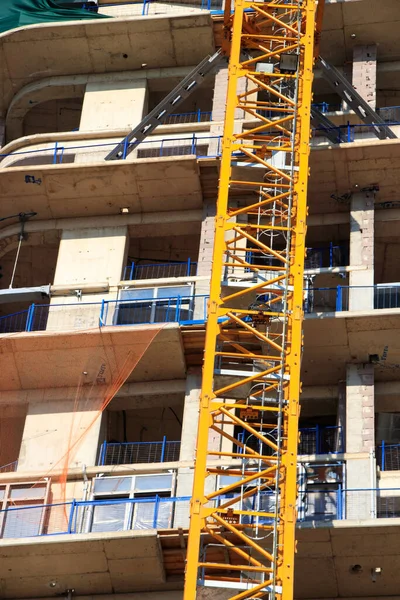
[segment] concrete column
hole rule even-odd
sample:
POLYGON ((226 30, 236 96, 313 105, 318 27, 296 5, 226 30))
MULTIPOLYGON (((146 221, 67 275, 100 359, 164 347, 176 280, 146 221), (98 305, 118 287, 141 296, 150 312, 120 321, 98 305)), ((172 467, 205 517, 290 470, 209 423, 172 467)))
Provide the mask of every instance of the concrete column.
MULTIPOLYGON (((201 373, 200 369, 193 369, 188 372, 186 383, 186 389, 182 427, 180 457, 180 461, 194 461, 196 451, 199 414, 199 402, 201 387, 201 373)), ((178 469, 176 496, 180 497, 192 495, 193 481, 193 476, 194 472, 193 467, 183 467, 178 469)), ((179 502, 176 507, 174 526, 187 528, 189 525, 189 502, 179 502)))
POLYGON ((377 45, 367 45, 365 46, 355 46, 353 50, 353 67, 352 80, 353 86, 356 90, 368 103, 374 111, 376 107, 376 84, 377 62, 377 45))
POLYGON ((126 258, 128 238, 128 230, 126 225, 118 227, 100 227, 77 230, 63 230, 61 238, 54 280, 54 285, 69 284, 109 282, 110 285, 116 285, 120 281, 126 258))
POLYGON ((373 449, 375 444, 374 421, 374 368, 372 364, 352 364, 347 365, 346 388, 346 452, 351 453, 368 452, 373 449))
POLYGON ((367 490, 365 491, 347 491, 346 496, 346 516, 350 519, 365 519, 374 517, 376 508, 376 493, 370 490, 376 487, 376 465, 373 452, 375 444, 374 417, 374 367, 370 364, 351 364, 347 366, 346 385, 346 451, 347 455, 346 466, 346 490, 367 490))
MULTIPOLYGON (((66 309, 62 307, 50 309, 46 330, 57 330, 81 327, 97 327, 99 323, 100 309, 99 304, 85 304, 89 303, 98 303, 103 299, 116 300, 117 285, 121 279, 122 272, 125 265, 129 238, 127 225, 120 227, 101 227, 78 230, 63 230, 61 238, 54 280, 54 285, 70 285, 72 289, 79 290, 80 284, 109 283, 110 293, 84 295, 84 304, 80 302, 79 291, 76 296, 56 296, 52 298, 51 305, 64 304, 77 304, 66 309)), ((115 305, 111 304, 108 308, 107 319, 108 324, 112 323, 115 305)))
MULTIPOLYGON (((221 69, 216 73, 212 109, 212 121, 217 123, 211 123, 210 130, 210 134, 211 138, 215 136, 222 137, 224 128, 223 124, 225 116, 227 96, 228 76, 228 68, 226 67, 221 69)), ((208 154, 214 156, 219 153, 220 153, 222 148, 220 140, 217 139, 211 139, 209 147, 208 154)), ((245 89, 246 82, 245 78, 239 78, 237 94, 242 93, 245 89)), ((244 119, 244 112, 238 108, 235 113, 235 119, 244 119)), ((235 132, 241 131, 242 124, 235 124, 235 132)))
POLYGON ((132 128, 140 122, 147 110, 147 79, 121 81, 117 80, 111 75, 101 81, 89 82, 86 86, 81 116, 80 131, 91 131, 121 129, 127 127, 132 128))
POLYGON ((69 467, 79 467, 83 464, 90 466, 95 466, 97 457, 99 434, 101 424, 100 411, 97 404, 91 409, 87 405, 83 411, 75 407, 75 399, 39 402, 29 405, 26 417, 22 441, 18 462, 18 471, 41 471, 45 472, 56 465, 60 469, 64 468, 66 459, 69 467), (67 460, 66 456, 70 448, 70 454, 67 460))
MULTIPOLYGON (((193 466, 179 468, 177 478, 176 497, 192 496, 195 457, 196 453, 199 415, 199 405, 202 375, 200 369, 194 369, 189 371, 187 377, 181 441, 180 461, 193 461, 193 466)), ((174 522, 174 527, 182 527, 187 528, 189 525, 189 501, 177 503, 174 522)), ((220 436, 210 430, 208 444, 209 449, 214 448, 220 451, 220 436)), ((216 483, 216 477, 208 476, 206 483, 206 492, 214 491, 216 483)))
MULTIPOLYGON (((198 276, 202 276, 211 277, 212 260, 215 232, 216 199, 205 199, 203 205, 203 213, 200 238, 197 273, 198 276)), ((203 319, 205 312, 205 300, 204 296, 208 296, 210 288, 210 281, 200 281, 196 283, 196 296, 199 296, 195 304, 195 319, 203 319)))
POLYGON ((350 213, 350 266, 363 266, 364 270, 351 271, 349 277, 349 310, 366 310, 374 308, 374 193, 372 192, 361 192, 353 195, 351 200, 350 213), (360 287, 360 289, 352 289, 352 287, 360 287))
POLYGON ((199 400, 201 388, 201 374, 200 369, 189 370, 186 381, 186 388, 182 426, 180 456, 179 461, 194 461, 195 457, 199 414, 199 400))

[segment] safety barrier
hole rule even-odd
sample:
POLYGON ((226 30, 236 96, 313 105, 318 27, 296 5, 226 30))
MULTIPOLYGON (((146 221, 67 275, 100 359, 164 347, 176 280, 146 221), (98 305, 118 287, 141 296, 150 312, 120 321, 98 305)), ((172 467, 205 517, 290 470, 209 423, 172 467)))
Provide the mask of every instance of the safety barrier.
POLYGON ((106 326, 114 326, 176 322, 182 324, 201 323, 206 320, 208 296, 204 295, 182 296, 177 296, 144 299, 120 300, 106 300, 90 303, 31 305, 27 310, 0 317, 0 334, 8 333, 42 331, 61 331, 83 329, 106 326), (195 307, 199 319, 193 320, 195 307))
MULTIPOLYGON (((157 495, 147 498, 127 498, 83 501, 75 500, 62 503, 16 506, 0 510, 0 521, 2 525, 0 538, 18 538, 53 535, 99 532, 114 532, 139 529, 167 529, 188 521, 190 497, 161 497, 157 495)), ((376 489, 343 489, 340 484, 325 484, 321 488, 317 484, 305 490, 299 490, 297 506, 298 522, 330 522, 334 520, 351 520, 393 518, 400 518, 400 488, 376 489)), ((247 511, 252 503, 258 502, 261 515, 257 517, 258 523, 269 523, 270 513, 274 510, 275 496, 267 492, 263 492, 258 496, 242 499, 242 509, 247 511)), ((243 514, 240 521, 244 524, 254 522, 254 518, 243 514)), ((241 506, 239 498, 237 506, 241 506)))
MULTIPOLYGON (((181 324, 190 324, 206 322, 208 295, 182 296, 178 295, 169 297, 121 300, 104 300, 100 302, 67 304, 46 304, 40 305, 32 304, 28 309, 0 317, 0 334, 37 331, 60 331, 82 329, 97 327, 177 322, 181 324), (195 306, 197 318, 194 320, 195 306)), ((371 293, 371 308, 378 309, 400 308, 400 285, 358 286, 338 286, 334 288, 310 288, 305 292, 304 307, 305 313, 324 312, 338 312, 351 310, 349 299, 350 290, 364 296, 371 293)))
MULTIPOLYGON (((380 284, 373 286, 343 286, 316 288, 308 288, 305 303, 305 311, 309 313, 316 312, 338 312, 352 310, 351 305, 351 294, 366 298, 369 294, 371 298, 371 309, 381 309, 400 308, 400 284, 380 284)), ((354 305, 356 308, 356 301, 354 305)))
MULTIPOLYGON (((312 137, 324 136, 328 132, 334 132, 337 137, 336 143, 346 142, 347 143, 352 143, 358 140, 366 139, 366 136, 375 138, 375 128, 374 124, 350 124, 349 121, 346 125, 342 125, 330 127, 319 127, 312 130, 312 137)), ((390 128, 391 127, 400 125, 400 120, 385 122, 385 125, 390 128)))
MULTIPOLYGON (((72 141, 57 141, 53 144, 45 147, 29 150, 19 150, 9 153, 0 153, 0 162, 11 157, 17 159, 10 164, 6 163, 5 167, 13 167, 22 165, 29 166, 29 157, 33 156, 35 165, 74 163, 77 157, 80 164, 88 164, 104 160, 109 151, 116 146, 117 140, 109 142, 87 143, 80 144, 72 141)), ((220 157, 222 146, 222 136, 200 135, 194 134, 189 136, 179 137, 168 137, 160 139, 148 139, 142 142, 136 153, 136 158, 154 158, 176 156, 195 156, 199 158, 208 157, 220 157)), ((373 134, 374 125, 348 125, 330 128, 337 132, 338 140, 344 138, 338 134, 343 133, 346 141, 350 143, 356 141, 356 134, 373 134)), ((26 183, 41 185, 41 181, 34 176, 27 174, 25 178, 26 183)), ((326 134, 327 129, 319 128, 313 130, 313 138, 326 134)), ((389 126, 400 126, 400 121, 386 123, 389 126)), ((122 158, 127 158, 128 141, 122 158)))
POLYGON ((5 538, 19 538, 52 535, 99 532, 132 530, 139 529, 167 529, 173 526, 174 518, 180 517, 180 513, 187 513, 190 497, 177 497, 167 498, 156 495, 150 498, 144 498, 80 501, 74 500, 62 503, 47 504, 31 506, 27 505, 8 508, 0 511, 0 521, 2 525, 0 537, 5 538))
POLYGON ((164 123, 165 125, 172 124, 198 123, 205 122, 210 122, 212 119, 212 111, 203 111, 199 110, 192 112, 180 113, 172 114, 165 118, 164 123))
POLYGON ((123 278, 124 281, 131 280, 156 279, 163 278, 176 277, 195 276, 197 272, 197 262, 193 262, 189 259, 185 262, 164 263, 150 264, 138 264, 132 261, 130 264, 125 267, 123 278))
POLYGON ((400 470, 400 444, 388 444, 382 441, 381 445, 377 446, 376 455, 377 463, 382 471, 395 471, 400 470))
POLYGON ((165 435, 161 442, 137 442, 115 443, 103 442, 100 449, 98 465, 112 465, 127 464, 150 463, 174 462, 179 460, 180 447, 181 441, 168 441, 165 435))
POLYGON ((300 428, 300 440, 298 448, 298 453, 301 455, 326 454, 335 453, 339 453, 343 451, 343 437, 342 428, 339 426, 314 426, 316 427, 300 428))

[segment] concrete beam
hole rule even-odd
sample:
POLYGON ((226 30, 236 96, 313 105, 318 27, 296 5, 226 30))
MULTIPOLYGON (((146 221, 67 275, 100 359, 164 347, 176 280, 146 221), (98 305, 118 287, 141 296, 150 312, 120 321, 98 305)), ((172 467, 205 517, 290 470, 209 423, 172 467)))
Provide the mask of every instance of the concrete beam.
POLYGON ((55 77, 48 77, 24 86, 13 98, 8 109, 5 122, 8 140, 13 140, 23 135, 23 122, 26 115, 33 107, 46 101, 73 97, 80 98, 84 96, 86 85, 99 83, 107 79, 119 84, 125 81, 134 82, 139 79, 146 79, 149 83, 155 79, 184 78, 195 65, 188 67, 144 69, 133 71, 124 71, 113 73, 109 75, 95 74, 68 75, 55 77))
MULTIPOLYGON (((115 398, 136 398, 147 399, 153 396, 172 395, 181 395, 185 394, 186 386, 186 379, 176 379, 174 380, 168 380, 154 381, 139 383, 126 383, 116 393, 115 398)), ((61 387, 59 388, 33 389, 22 390, 0 391, 0 405, 12 405, 51 401, 54 400, 63 400, 76 394, 76 387, 61 387)))
MULTIPOLYGON (((43 220, 31 220, 26 222, 24 230, 27 234, 40 232, 69 229, 82 230, 90 227, 119 226, 127 225, 130 229, 137 226, 138 230, 134 233, 139 238, 141 229, 145 225, 153 225, 196 222, 201 222, 202 216, 202 209, 196 210, 161 212, 126 214, 105 216, 85 217, 53 219, 43 220)), ((17 223, 0 230, 0 241, 20 234, 21 226, 17 223)), ((157 236, 157 229, 154 229, 154 235, 157 236)))

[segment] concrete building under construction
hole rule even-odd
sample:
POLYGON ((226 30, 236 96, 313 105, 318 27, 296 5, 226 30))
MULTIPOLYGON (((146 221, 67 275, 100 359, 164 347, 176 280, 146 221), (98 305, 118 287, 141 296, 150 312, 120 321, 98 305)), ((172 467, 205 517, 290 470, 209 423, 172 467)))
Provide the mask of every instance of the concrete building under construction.
MULTIPOLYGON (((47 11, 26 0, 32 9, 0 14, 0 421, 0 595, 3 599, 62 598, 85 600, 182 600, 200 404, 200 396, 228 80, 228 64, 218 53, 224 37, 223 0, 95 0, 84 2, 49 2, 47 11), (136 127, 149 115, 149 130, 136 127)), ((400 236, 400 11, 397 0, 326 0, 319 51, 314 70, 304 288, 304 343, 298 449, 298 485, 294 595, 297 600, 400 600, 400 236)), ((227 289, 238 290, 254 275, 249 264, 262 269, 278 267, 261 255, 250 235, 243 234, 235 249, 239 262, 226 263, 223 278, 227 289)), ((255 438, 238 424, 225 424, 225 442, 208 437, 215 454, 223 455, 230 442, 237 455, 257 447, 255 438)), ((223 352, 214 372, 227 388, 243 368, 223 352)), ((235 110, 235 133, 250 131, 256 124, 250 112, 235 110)), ((242 193, 233 191, 237 225, 246 225, 242 193)), ((274 152, 273 170, 285 172, 284 152, 274 152)), ((202 553, 216 553, 214 539, 204 539, 202 553)), ((279 238, 269 240, 278 261, 281 250, 279 238)), ((268 102, 268 91, 254 90, 260 102, 268 102)), ((221 473, 211 481, 215 489, 225 484, 221 473)), ((253 314, 266 299, 253 297, 253 314)), ((208 594, 223 599, 214 588, 208 594)))

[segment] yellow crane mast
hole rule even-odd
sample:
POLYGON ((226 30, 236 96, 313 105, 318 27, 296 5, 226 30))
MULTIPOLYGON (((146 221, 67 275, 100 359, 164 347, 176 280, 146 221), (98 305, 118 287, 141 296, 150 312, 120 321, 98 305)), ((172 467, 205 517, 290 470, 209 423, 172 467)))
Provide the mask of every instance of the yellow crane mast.
POLYGON ((215 232, 212 276, 206 337, 193 494, 187 554, 184 600, 193 600, 208 587, 220 588, 224 599, 238 600, 265 597, 292 600, 297 488, 297 455, 303 308, 303 282, 307 205, 311 97, 316 11, 316 0, 273 0, 262 2, 234 0, 234 11, 226 2, 223 51, 229 55, 228 89, 215 232), (243 131, 235 132, 235 118, 243 119, 243 131))

